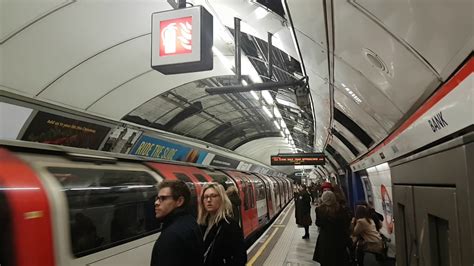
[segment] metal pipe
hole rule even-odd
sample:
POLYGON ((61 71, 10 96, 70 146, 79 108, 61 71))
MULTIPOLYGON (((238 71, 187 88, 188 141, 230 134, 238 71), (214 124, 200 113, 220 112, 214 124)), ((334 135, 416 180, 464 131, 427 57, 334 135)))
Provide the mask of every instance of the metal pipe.
POLYGON ((216 94, 235 93, 252 91, 273 90, 277 90, 281 88, 299 86, 305 86, 305 82, 304 78, 296 81, 269 82, 252 84, 246 86, 240 85, 205 88, 206 92, 211 95, 216 94))
POLYGON ((186 6, 186 0, 178 0, 178 8, 185 8, 186 6))
POLYGON ((240 82, 241 78, 241 51, 240 32, 240 19, 236 17, 234 17, 234 25, 235 53, 235 72, 237 81, 240 82))
POLYGON ((268 77, 271 81, 272 79, 273 72, 272 47, 272 33, 268 32, 268 53, 267 57, 268 63, 268 77))

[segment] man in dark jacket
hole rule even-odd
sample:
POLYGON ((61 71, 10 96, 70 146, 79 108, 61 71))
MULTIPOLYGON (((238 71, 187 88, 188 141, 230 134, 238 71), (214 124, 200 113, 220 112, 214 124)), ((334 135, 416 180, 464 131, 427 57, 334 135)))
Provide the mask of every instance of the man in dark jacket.
POLYGON ((311 205, 311 201, 309 193, 308 193, 306 185, 302 184, 300 188, 296 202, 296 223, 301 226, 305 228, 305 233, 303 237, 301 238, 305 239, 309 239, 309 227, 312 223, 311 214, 310 215, 311 205))
POLYGON ((193 216, 189 214, 186 208, 190 200, 190 193, 189 189, 184 182, 167 180, 160 183, 158 190, 158 195, 155 204, 155 209, 156 217, 162 224, 162 231, 153 248, 151 262, 151 266, 166 266, 171 265, 175 266, 202 265, 204 249, 202 233, 193 216))

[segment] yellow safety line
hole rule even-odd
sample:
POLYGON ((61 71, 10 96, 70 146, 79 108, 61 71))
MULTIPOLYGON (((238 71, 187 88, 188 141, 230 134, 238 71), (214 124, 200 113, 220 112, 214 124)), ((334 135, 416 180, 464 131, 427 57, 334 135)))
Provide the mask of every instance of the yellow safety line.
POLYGON ((270 236, 259 249, 256 253, 246 265, 249 266, 253 266, 253 264, 258 258, 264 250, 268 244, 274 236, 278 230, 279 228, 280 227, 275 227, 275 229, 270 236))

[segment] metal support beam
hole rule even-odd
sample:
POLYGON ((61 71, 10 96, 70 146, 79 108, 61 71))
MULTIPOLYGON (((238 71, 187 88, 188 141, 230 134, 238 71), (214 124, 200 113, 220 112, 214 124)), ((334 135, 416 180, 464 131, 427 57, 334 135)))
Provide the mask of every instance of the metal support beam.
POLYGON ((272 80, 273 71, 272 48, 272 33, 268 32, 268 52, 267 58, 268 62, 268 76, 269 80, 272 80))
POLYGON ((240 19, 236 17, 234 17, 234 21, 235 49, 235 72, 237 81, 240 82, 241 78, 241 54, 240 27, 240 19))
POLYGON ((305 78, 295 81, 270 82, 260 83, 251 84, 246 86, 241 85, 231 86, 227 86, 208 88, 204 88, 207 93, 212 95, 217 94, 236 93, 252 91, 273 90, 277 90, 281 88, 293 87, 298 86, 306 86, 305 78))

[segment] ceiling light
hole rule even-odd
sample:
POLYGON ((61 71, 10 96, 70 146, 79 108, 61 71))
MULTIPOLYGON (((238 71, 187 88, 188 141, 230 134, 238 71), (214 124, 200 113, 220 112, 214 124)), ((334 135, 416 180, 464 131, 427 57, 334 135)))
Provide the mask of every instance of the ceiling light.
POLYGON ((280 126, 276 120, 273 121, 275 125, 279 130, 280 128, 280 126))
POLYGON ((262 91, 262 96, 267 103, 267 104, 272 105, 274 104, 274 102, 273 98, 270 93, 269 91, 262 91))
POLYGON ((257 7, 257 9, 255 11, 255 15, 258 20, 259 20, 263 18, 268 15, 268 11, 261 7, 257 7))
POLYGON ((270 112, 266 106, 264 106, 262 107, 264 111, 267 115, 269 118, 273 118, 273 114, 270 112))
POLYGON ((251 94, 255 99, 256 100, 258 101, 259 99, 259 97, 255 91, 250 91, 251 94))
POLYGON ((275 106, 274 109, 274 114, 276 118, 280 118, 281 120, 282 116, 281 113, 279 111, 278 107, 275 106))

